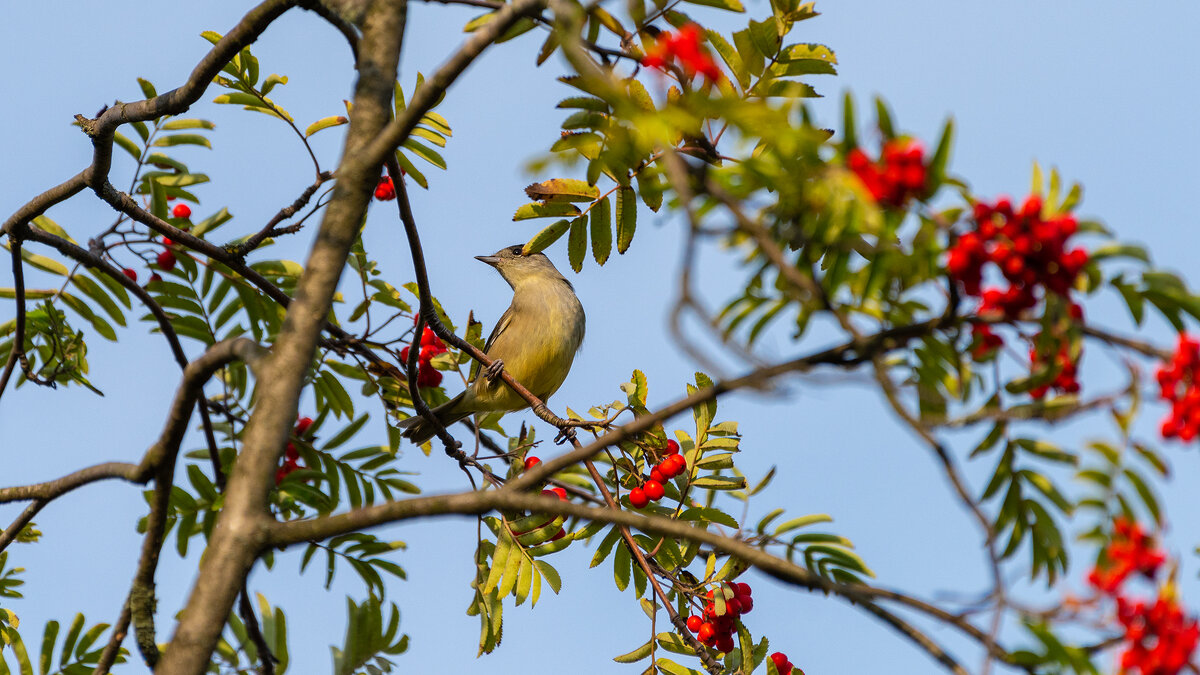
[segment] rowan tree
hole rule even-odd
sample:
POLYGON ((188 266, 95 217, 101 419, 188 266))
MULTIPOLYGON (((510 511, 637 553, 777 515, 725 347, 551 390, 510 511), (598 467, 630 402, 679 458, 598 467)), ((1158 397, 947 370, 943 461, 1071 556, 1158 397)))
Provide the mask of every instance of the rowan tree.
MULTIPOLYGON (((870 615, 949 672, 1174 674, 1190 667, 1200 630, 1178 588, 1178 561, 1161 541, 1165 517, 1157 492, 1168 476, 1168 453, 1200 435, 1200 343, 1185 333, 1200 304, 1181 276, 1152 266, 1149 254, 1083 211, 1081 187, 1036 164, 1010 196, 979 194, 953 169, 954 123, 919 139, 877 98, 871 125, 863 128, 849 93, 834 129, 815 121, 808 104, 837 72, 834 47, 799 40, 820 26, 813 2, 782 0, 748 10, 738 0, 605 4, 559 0, 441 0, 481 11, 435 71, 405 74, 408 3, 265 0, 232 26, 196 28, 212 47, 190 73, 168 83, 135 78, 141 98, 73 117, 92 160, 63 182, 25 200, 0 226, 11 260, 10 319, 0 326, 0 403, 39 387, 103 391, 87 359, 88 345, 149 331, 165 343, 180 370, 176 394, 139 455, 72 468, 43 456, 50 481, 0 488, 0 502, 24 505, 0 536, 0 599, 21 598, 23 549, 51 546, 38 512, 67 495, 83 504, 96 482, 116 479, 145 492, 146 508, 126 524, 143 535, 131 584, 108 624, 71 611, 42 627, 20 622, 20 610, 0 608, 0 672, 102 673, 137 660, 158 673, 308 672, 313 666, 290 662, 282 601, 250 592, 249 573, 277 574, 279 559, 297 550, 303 570, 360 577, 333 660, 338 674, 402 669, 408 643, 395 594, 406 573, 378 527, 411 520, 431 529, 451 515, 476 518, 475 573, 459 600, 480 623, 480 658, 498 649, 512 609, 561 592, 568 548, 584 548, 646 619, 643 645, 612 645, 613 660, 651 673, 800 673, 806 659, 753 615, 766 576, 782 583, 771 591, 814 595, 870 615), (456 492, 428 494, 397 424, 442 402, 491 364, 472 308, 439 304, 421 243, 413 193, 455 175, 440 151, 454 141, 453 122, 437 112, 465 69, 510 39, 528 55, 528 85, 561 89, 562 125, 545 131, 532 182, 510 205, 524 252, 547 251, 580 273, 603 276, 612 258, 637 246, 648 219, 668 225, 685 253, 676 287, 643 292, 674 299, 670 335, 702 368, 689 382, 652 382, 643 369, 613 374, 598 400, 541 402, 503 370, 499 376, 525 399, 534 414, 486 415, 443 429, 421 451, 461 470, 456 492), (990 587, 982 598, 928 598, 890 583, 823 514, 787 513, 770 487, 803 485, 797 476, 743 472, 741 454, 756 452, 755 429, 726 417, 718 403, 731 392, 772 390, 800 374, 864 377, 938 466, 947 488, 975 529, 990 587), (224 108, 258 113, 294 139, 312 165, 311 177, 264 223, 242 221, 187 150, 223 147, 207 112, 224 108), (353 98, 330 88, 326 116, 302 120, 288 111, 288 78, 253 53, 258 37, 293 13, 342 36, 355 65, 353 98), (203 549, 186 602, 166 608, 156 580, 161 557, 203 549), (1102 293, 1121 298, 1136 329, 1155 316, 1180 333, 1173 344, 1118 329, 1088 308, 1102 293), (1110 391, 1090 383, 1080 365, 1084 356, 1122 364, 1124 384, 1110 391), (368 242, 376 231, 407 252, 413 278, 397 278, 368 242), (57 222, 54 208, 84 199, 104 205, 106 222, 57 222), (714 297, 700 255, 725 257, 741 276, 714 297), (277 258, 272 245, 302 241, 304 262, 277 258), (947 633, 982 657, 969 663, 942 645, 947 633), (341 152, 325 157, 315 140, 341 133, 341 152), (757 346, 766 334, 787 345, 774 355, 757 346), (987 464, 986 480, 972 485, 965 467, 987 464), (1167 412, 1150 435, 1137 420, 1167 412), (1075 419, 1067 440, 1047 427, 1075 419), (650 385, 674 399, 654 405, 650 385), (740 372, 715 378, 732 361, 740 372)), ((611 320, 631 298, 615 298, 589 315, 611 320)), ((54 424, 70 411, 48 410, 42 424, 54 424)))

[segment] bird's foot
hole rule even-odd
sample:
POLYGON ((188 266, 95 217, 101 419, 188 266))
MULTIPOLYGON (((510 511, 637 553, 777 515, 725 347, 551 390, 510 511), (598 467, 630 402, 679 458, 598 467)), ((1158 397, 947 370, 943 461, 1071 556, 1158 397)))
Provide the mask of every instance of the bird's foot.
POLYGON ((503 371, 504 363, 502 359, 496 359, 485 370, 485 376, 489 382, 495 382, 500 376, 503 371))
POLYGON ((553 441, 557 445, 561 445, 568 442, 574 442, 576 439, 576 434, 575 427, 571 426, 560 428, 559 432, 553 441))

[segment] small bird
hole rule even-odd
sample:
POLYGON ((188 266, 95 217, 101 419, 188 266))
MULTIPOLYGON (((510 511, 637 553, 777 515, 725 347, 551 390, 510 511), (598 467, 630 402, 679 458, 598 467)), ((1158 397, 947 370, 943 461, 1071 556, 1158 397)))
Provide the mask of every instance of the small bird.
MULTIPOLYGON (((490 256, 476 256, 477 260, 493 266, 513 289, 513 300, 486 341, 484 351, 495 363, 486 372, 478 373, 465 391, 432 411, 444 427, 478 412, 516 411, 529 405, 498 377, 502 368, 543 402, 557 391, 565 379, 584 338, 585 314, 571 284, 542 253, 524 254, 521 244, 504 248, 490 256)), ((419 415, 399 423, 407 429, 402 435, 419 445, 434 436, 434 427, 419 415)))

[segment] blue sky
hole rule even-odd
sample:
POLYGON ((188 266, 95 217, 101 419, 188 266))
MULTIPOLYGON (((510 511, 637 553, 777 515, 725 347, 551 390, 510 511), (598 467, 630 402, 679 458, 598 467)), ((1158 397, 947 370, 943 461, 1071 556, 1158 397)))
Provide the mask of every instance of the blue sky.
MULTIPOLYGON (((1191 28, 1200 24, 1200 7, 1165 1, 1148 11, 1113 1, 1046 3, 952 3, 845 0, 817 3, 824 16, 797 26, 792 39, 825 43, 838 53, 840 75, 812 81, 827 97, 812 106, 826 126, 838 124, 840 93, 850 89, 864 105, 877 93, 887 98, 901 128, 929 140, 951 114, 959 129, 951 167, 983 196, 1024 193, 1034 159, 1085 185, 1081 214, 1103 220, 1123 238, 1147 244, 1159 265, 1189 274, 1200 239, 1193 219, 1200 129, 1193 123, 1198 67, 1191 28)), ((739 394, 721 403, 720 418, 740 420, 745 437, 740 467, 754 477, 776 464, 781 475, 750 509, 753 515, 784 505, 791 514, 830 513, 834 531, 853 540, 882 583, 931 597, 946 590, 968 595, 985 591, 986 573, 977 535, 925 450, 900 428, 861 377, 792 380, 786 398, 739 394)), ((81 169, 90 159, 90 145, 70 123, 74 113, 92 114, 107 102, 140 98, 135 77, 147 77, 163 91, 177 85, 208 48, 199 31, 228 29, 245 9, 232 3, 82 3, 14 4, 0 30, 0 56, 6 64, 0 120, 0 212, 11 213, 23 201, 81 169)), ((473 257, 528 238, 538 226, 510 222, 524 185, 535 180, 523 167, 557 136, 560 62, 532 67, 540 41, 532 34, 498 47, 470 69, 439 109, 455 130, 445 153, 449 172, 428 171, 432 189, 413 194, 435 293, 460 323, 471 308, 489 327, 508 303, 510 289, 473 257)), ((608 568, 586 569, 592 552, 577 544, 555 559, 565 582, 561 596, 545 596, 535 611, 506 607, 505 640, 496 653, 476 661, 477 622, 466 615, 475 527, 467 518, 383 529, 379 535, 409 543, 396 557, 410 578, 388 588, 413 643, 399 664, 409 672, 517 672, 568 665, 583 673, 636 672, 609 659, 644 642, 648 627, 635 600, 614 590, 608 568)), ((178 376, 164 344, 135 323, 117 344, 91 340, 92 381, 107 394, 102 400, 80 389, 9 391, 0 410, 0 484, 45 480, 87 463, 139 457, 159 429, 178 376)), ((618 387, 635 367, 649 375, 652 403, 679 396, 696 366, 679 356, 664 327, 680 250, 678 223, 644 212, 632 250, 572 278, 589 313, 588 338, 571 376, 552 403, 579 409, 621 397, 618 387)), ((133 571, 140 540, 132 527, 145 507, 138 489, 115 483, 90 486, 53 503, 38 518, 43 545, 10 548, 15 563, 28 568, 25 600, 13 603, 27 641, 36 646, 43 621, 85 611, 90 622, 114 620, 133 571)), ((747 624, 809 673, 931 672, 936 666, 881 625, 837 600, 813 596, 751 574, 757 605, 747 624)), ((201 102, 189 113, 217 122, 213 151, 183 150, 180 157, 215 180, 200 189, 199 217, 225 205, 235 214, 229 233, 254 230, 311 181, 307 156, 279 121, 201 102)), ((340 112, 354 80, 341 38, 312 15, 296 10, 274 25, 254 48, 265 70, 291 78, 273 97, 303 123, 340 112)), ((294 673, 325 672, 329 645, 342 643, 345 595, 361 598, 365 590, 343 569, 327 593, 318 570, 297 578, 298 556, 280 556, 274 575, 256 571, 250 585, 288 612, 294 673)), ((409 92, 418 69, 428 73, 462 40, 461 27, 476 11, 417 3, 412 8, 401 79, 409 92)), ((1182 557, 1185 599, 1200 607, 1194 557, 1200 499, 1187 487, 1196 467, 1195 451, 1169 448, 1178 484, 1167 488, 1171 551, 1182 557)), ((375 208, 365 238, 396 285, 412 278, 393 210, 375 208)), ((192 582, 196 553, 183 562, 168 554, 159 569, 160 626, 168 626, 192 582)), ((83 195, 49 214, 81 241, 112 221, 106 207, 83 195)), ((426 492, 463 489, 462 475, 442 458, 408 451, 399 468, 420 472, 426 492)), ((714 253, 704 285, 714 306, 738 276, 714 253)), ((1090 319, 1127 330, 1125 311, 1109 296, 1088 305, 1090 319)), ((1084 384, 1116 381, 1119 369, 1097 349, 1085 365, 1084 384)), ((315 143, 325 166, 333 167, 341 147, 338 132, 324 132, 315 143)), ((277 246, 278 256, 303 260, 311 230, 277 246)), ((941 630, 933 632, 975 669, 979 656, 941 630)), ((1064 431, 1072 439, 1110 433, 1102 420, 1064 431)), ((795 351, 781 336, 767 336, 762 353, 782 357, 795 351)), ((973 485, 981 486, 989 466, 968 466, 973 485)), ((694 16, 732 26, 728 18, 698 8, 694 16)), ((378 424, 359 434, 362 446, 379 440, 378 424)), ((114 184, 127 182, 129 165, 117 162, 114 184)), ((766 0, 747 0, 751 15, 765 12, 766 0)), ((1166 345, 1171 336, 1152 323, 1150 333, 1166 345)), ((562 246, 549 255, 565 270, 562 246)), ((116 672, 144 672, 139 662, 116 672)), ((4 264, 0 286, 12 285, 4 264)))

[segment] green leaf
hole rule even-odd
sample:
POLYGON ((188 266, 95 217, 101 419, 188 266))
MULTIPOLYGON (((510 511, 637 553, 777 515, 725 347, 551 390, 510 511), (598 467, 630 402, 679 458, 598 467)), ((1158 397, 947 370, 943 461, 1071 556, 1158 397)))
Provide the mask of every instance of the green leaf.
POLYGON ((125 318, 119 307, 100 285, 88 278, 80 275, 74 275, 70 281, 91 299, 101 306, 110 317, 120 326, 126 326, 125 318))
POLYGON ((580 215, 580 210, 574 204, 562 202, 546 203, 533 202, 519 207, 513 217, 513 221, 549 217, 561 217, 565 216, 574 217, 580 215))
POLYGON ((574 179, 556 178, 527 186, 524 191, 530 199, 540 202, 591 202, 599 197, 599 189, 595 186, 581 180, 574 179))
MULTIPOLYGON (((21 255, 22 260, 32 266, 43 271, 62 276, 67 276, 69 272, 66 266, 59 262, 50 258, 34 253, 25 248, 21 248, 21 255)), ((11 250, 11 244, 6 242, 4 247, 11 250)))
POLYGON ((207 137, 196 134, 174 134, 160 137, 154 141, 153 145, 159 147, 182 145, 199 145, 211 149, 211 143, 207 137))
POLYGON ((616 221, 617 249, 619 254, 623 254, 628 250, 636 228, 636 194, 631 187, 623 186, 618 189, 615 215, 616 221))
POLYGON ((707 523, 716 523, 736 530, 740 527, 736 520, 731 516, 715 508, 695 507, 683 511, 678 517, 679 520, 696 521, 707 523))
POLYGON ((542 560, 535 560, 534 564, 548 583, 555 594, 559 594, 562 584, 561 579, 557 571, 552 565, 542 560))
POLYGON ((426 178, 423 173, 416 169, 412 162, 404 152, 397 150, 394 154, 401 168, 405 170, 406 174, 411 177, 421 188, 428 189, 428 183, 426 178))
POLYGON ((739 85, 744 89, 749 86, 749 74, 740 56, 732 45, 717 31, 710 29, 704 29, 708 41, 714 48, 738 81, 739 85))
POLYGON ((161 128, 165 130, 202 129, 211 130, 215 128, 215 124, 210 121, 201 119, 177 118, 179 119, 172 119, 164 123, 161 128))
POLYGON ((774 535, 778 536, 793 530, 802 528, 813 524, 827 522, 832 522, 832 518, 825 514, 815 514, 791 519, 779 525, 774 529, 774 535))
POLYGON ((436 167, 445 170, 447 167, 445 160, 439 153, 410 137, 404 143, 402 147, 410 151, 436 167))
POLYGON ((114 132, 114 142, 132 156, 136 160, 140 160, 142 152, 140 146, 119 132, 114 132))
POLYGON ((610 256, 613 236, 612 230, 610 201, 606 195, 596 202, 590 211, 591 219, 590 232, 591 236, 593 257, 598 264, 602 266, 610 256))
POLYGON ((712 490, 740 490, 746 488, 746 480, 744 477, 728 476, 704 476, 696 479, 691 483, 694 487, 712 490))
POLYGON ((144 96, 148 99, 156 97, 157 95, 155 88, 152 83, 145 79, 141 78, 137 78, 137 81, 142 91, 144 96))
POLYGON ((585 216, 573 220, 570 227, 570 232, 568 242, 568 254, 571 267, 577 274, 581 271, 587 251, 587 217, 585 216))
POLYGON ((1134 259, 1147 264, 1151 264, 1151 260, 1148 251, 1142 246, 1130 244, 1109 244, 1097 248, 1089 252, 1089 261, 1099 261, 1111 258, 1127 258, 1134 259))
POLYGON ((195 236, 200 237, 209 232, 214 230, 230 220, 232 216, 225 207, 223 207, 212 215, 193 225, 191 232, 195 236))
POLYGON ((185 187, 191 185, 206 183, 210 180, 208 176, 204 174, 192 174, 183 173, 156 177, 155 182, 167 187, 185 187))
POLYGON ((654 640, 652 639, 639 647, 625 654, 614 657, 613 660, 618 663, 634 663, 648 657, 651 653, 654 640))
POLYGON ((744 7, 739 0, 686 0, 692 4, 717 8, 740 13, 745 11, 744 7))
POLYGON ((526 243, 523 250, 523 254, 527 255, 544 250, 556 241, 571 228, 572 221, 564 219, 556 222, 537 233, 530 241, 526 243))
POLYGON ((945 124, 936 149, 929 165, 928 169, 930 192, 935 191, 945 180, 945 173, 953 140, 954 130, 954 119, 948 119, 945 124))
POLYGON ((348 118, 344 116, 339 115, 337 116, 331 116, 319 119, 308 126, 305 130, 304 134, 306 138, 322 130, 333 127, 343 125, 348 123, 348 118))

